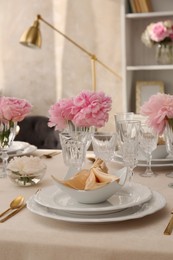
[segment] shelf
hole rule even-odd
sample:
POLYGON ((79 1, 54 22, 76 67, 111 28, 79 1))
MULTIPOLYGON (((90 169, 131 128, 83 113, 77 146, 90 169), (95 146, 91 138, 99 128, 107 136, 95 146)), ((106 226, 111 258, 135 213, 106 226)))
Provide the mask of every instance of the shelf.
POLYGON ((126 18, 131 19, 141 19, 145 18, 160 17, 169 16, 173 16, 173 11, 165 11, 163 12, 157 12, 141 13, 130 13, 126 14, 126 18))
POLYGON ((127 71, 133 71, 148 70, 173 70, 173 65, 144 65, 140 66, 128 66, 126 67, 127 71))
POLYGON ((155 55, 155 48, 147 48, 141 40, 141 36, 144 31, 149 24, 158 22, 159 21, 169 20, 173 20, 173 0, 151 0, 151 3, 153 12, 141 13, 129 13, 130 0, 122 0, 122 58, 123 64, 122 68, 123 72, 123 80, 122 84, 123 94, 123 109, 127 112, 131 111, 136 112, 136 81, 160 81, 164 82, 165 92, 166 93, 173 95, 173 64, 165 65, 157 64, 155 55))

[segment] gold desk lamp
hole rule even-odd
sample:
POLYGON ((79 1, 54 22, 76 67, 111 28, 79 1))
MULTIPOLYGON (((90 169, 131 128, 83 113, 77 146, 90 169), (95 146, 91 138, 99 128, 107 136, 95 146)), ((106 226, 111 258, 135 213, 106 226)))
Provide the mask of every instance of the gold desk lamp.
POLYGON ((121 78, 121 76, 120 76, 114 71, 97 58, 96 56, 85 49, 73 40, 63 33, 56 28, 41 17, 41 15, 37 15, 37 19, 35 20, 33 24, 28 30, 24 32, 22 36, 21 35, 20 43, 28 47, 37 48, 41 48, 42 39, 41 38, 41 34, 39 28, 39 20, 40 20, 57 32, 65 38, 82 51, 88 55, 91 59, 92 79, 92 87, 94 92, 96 89, 96 61, 109 71, 119 78, 120 80, 121 78))

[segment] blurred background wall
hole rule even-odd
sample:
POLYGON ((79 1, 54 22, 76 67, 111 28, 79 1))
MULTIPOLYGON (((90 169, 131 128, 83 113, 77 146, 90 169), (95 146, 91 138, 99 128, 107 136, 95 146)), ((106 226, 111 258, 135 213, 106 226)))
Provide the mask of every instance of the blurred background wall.
MULTIPOLYGON (((0 85, 1 95, 12 96, 28 99, 33 105, 33 109, 32 114, 47 115, 49 107, 62 97, 74 96, 84 89, 92 90, 90 58, 70 43, 60 35, 52 30, 41 22, 40 27, 43 39, 42 48, 38 50, 25 47, 18 43, 22 33, 33 24, 37 14, 39 14, 45 19, 86 49, 97 56, 102 61, 114 70, 121 76, 121 44, 120 8, 121 0, 44 0, 32 0, 28 1, 18 0, 13 1, 7 0, 1 0, 0 5, 0 85)), ((112 74, 98 64, 96 69, 97 71, 97 91, 103 91, 113 99, 113 105, 109 122, 106 126, 106 129, 114 129, 114 121, 113 117, 114 113, 122 111, 122 82, 112 74)))

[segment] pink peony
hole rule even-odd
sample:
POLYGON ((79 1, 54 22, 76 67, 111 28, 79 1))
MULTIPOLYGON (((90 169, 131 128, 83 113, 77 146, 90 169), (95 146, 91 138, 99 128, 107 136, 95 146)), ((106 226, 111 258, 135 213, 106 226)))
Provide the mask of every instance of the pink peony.
POLYGON ((87 126, 103 127, 108 120, 109 116, 108 113, 111 109, 111 106, 112 102, 111 98, 106 96, 103 92, 96 92, 84 91, 75 98, 74 99, 74 103, 77 107, 79 109, 78 113, 74 116, 73 120, 72 120, 75 125, 80 126, 87 126))
POLYGON ((149 24, 146 28, 144 32, 142 33, 141 38, 142 42, 148 47, 152 47, 155 44, 164 44, 171 43, 173 40, 173 21, 171 20, 164 20, 166 21, 161 21, 154 23, 149 24))
POLYGON ((32 107, 30 103, 29 103, 24 99, 18 99, 14 97, 0 97, 0 120, 3 121, 9 121, 18 122, 23 120, 26 115, 30 112, 32 107))
POLYGON ((163 40, 167 37, 169 36, 169 30, 165 27, 163 22, 160 22, 153 24, 150 32, 151 41, 152 40, 156 42, 159 42, 163 40))
POLYGON ((72 98, 70 99, 63 99, 60 101, 51 106, 48 112, 49 112, 50 115, 49 120, 48 126, 50 127, 54 127, 55 125, 55 130, 62 130, 66 127, 67 123, 68 120, 72 120, 74 116, 75 110, 74 103, 73 105, 73 100, 72 98))
POLYGON ((154 130, 160 134, 162 134, 166 126, 168 119, 172 119, 173 117, 173 96, 167 94, 163 94, 159 93, 158 94, 151 96, 149 100, 146 102, 144 104, 141 108, 141 114, 147 116, 148 116, 148 123, 154 130))
POLYGON ((103 127, 108 120, 109 116, 108 112, 111 110, 111 106, 112 102, 111 98, 106 96, 103 92, 82 91, 79 95, 73 98, 67 99, 63 99, 52 106, 49 111, 50 116, 48 125, 51 127, 55 126, 55 130, 62 130, 66 127, 69 120, 73 122, 73 124, 77 126, 88 127, 92 126, 99 127, 103 127))

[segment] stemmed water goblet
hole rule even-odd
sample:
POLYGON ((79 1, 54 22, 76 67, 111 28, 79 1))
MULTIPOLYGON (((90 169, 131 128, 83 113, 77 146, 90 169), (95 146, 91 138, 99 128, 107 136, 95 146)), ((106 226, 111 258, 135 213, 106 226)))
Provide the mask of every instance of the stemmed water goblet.
POLYGON ((109 162, 114 158, 116 146, 117 141, 116 134, 114 133, 107 133, 109 132, 101 133, 97 132, 92 135, 92 140, 93 150, 96 157, 106 161, 107 162, 109 162))
POLYGON ((147 166, 145 172, 141 173, 141 176, 146 177, 150 177, 155 175, 151 168, 152 152, 157 148, 158 136, 158 135, 151 127, 146 124, 142 124, 141 126, 140 133, 140 147, 141 151, 145 156, 147 160, 147 166))
POLYGON ((66 175, 64 179, 68 179, 74 176, 75 174, 76 173, 80 171, 84 162, 86 155, 86 143, 87 139, 79 140, 75 138, 68 133, 63 132, 59 134, 60 138, 60 143, 61 141, 63 159, 66 166, 68 166, 68 170, 66 175))
MULTIPOLYGON (((173 155, 173 131, 172 126, 169 125, 169 123, 167 123, 166 126, 164 133, 164 137, 167 151, 168 153, 172 158, 173 155)), ((173 172, 169 173, 165 176, 172 178, 173 178, 173 172)), ((172 188, 173 188, 173 184, 172 182, 167 185, 172 188)))
POLYGON ((124 163, 127 168, 127 170, 128 184, 132 185, 133 170, 137 165, 138 160, 139 142, 140 121, 134 120, 119 120, 117 123, 117 137, 121 155, 122 155, 122 159, 124 163))
POLYGON ((134 118, 134 112, 126 112, 122 113, 117 113, 114 115, 115 123, 115 127, 117 131, 118 124, 117 126, 118 121, 125 120, 133 120, 134 118))
POLYGON ((14 138, 16 134, 17 123, 16 122, 8 121, 1 121, 0 124, 0 147, 2 162, 2 168, 0 174, 0 178, 3 178, 7 176, 6 169, 7 169, 7 165, 9 156, 8 155, 8 151, 13 142, 14 138))

